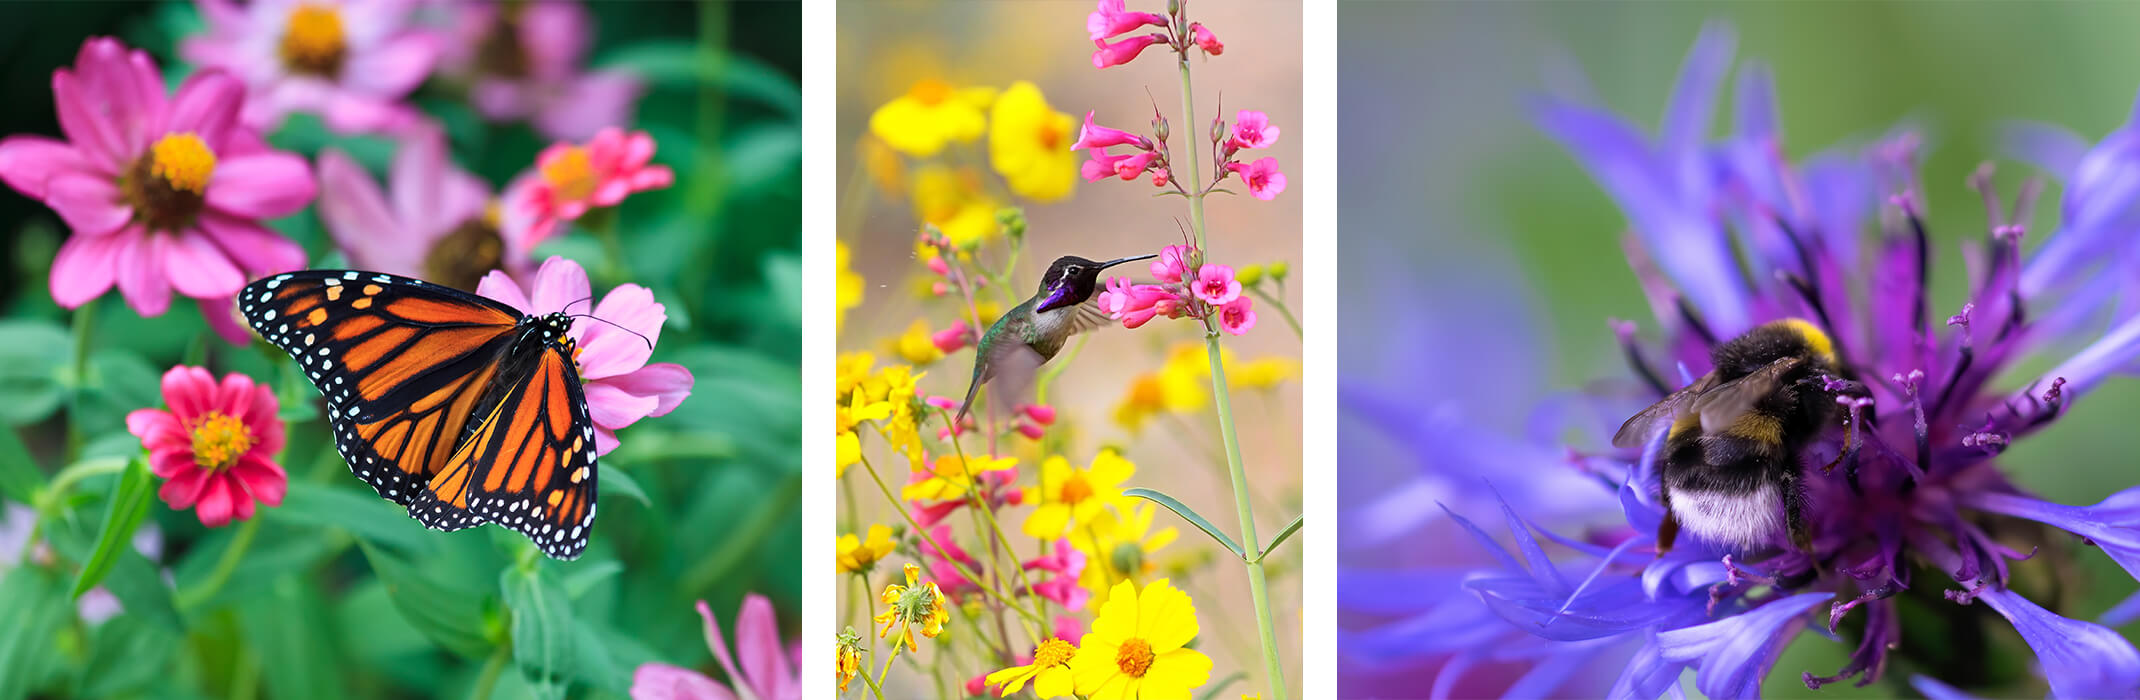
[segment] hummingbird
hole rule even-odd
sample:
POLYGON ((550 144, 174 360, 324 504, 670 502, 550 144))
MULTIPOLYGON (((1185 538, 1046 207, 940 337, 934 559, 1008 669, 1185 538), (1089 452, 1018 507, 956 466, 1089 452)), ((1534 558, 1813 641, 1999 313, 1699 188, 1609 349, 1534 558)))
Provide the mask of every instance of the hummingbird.
POLYGON ((1104 326, 1109 320, 1093 301, 1102 271, 1123 263, 1154 258, 1156 253, 1099 262, 1075 256, 1061 256, 1049 266, 1035 295, 1002 315, 979 340, 970 387, 954 422, 963 420, 979 387, 994 380, 1000 395, 1015 397, 1023 393, 1039 366, 1054 358, 1070 336, 1104 326))

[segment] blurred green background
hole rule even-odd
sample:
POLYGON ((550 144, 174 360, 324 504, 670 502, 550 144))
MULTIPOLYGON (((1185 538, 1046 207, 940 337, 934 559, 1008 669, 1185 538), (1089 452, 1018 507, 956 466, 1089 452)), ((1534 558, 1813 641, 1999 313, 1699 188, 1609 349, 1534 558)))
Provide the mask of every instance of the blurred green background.
MULTIPOLYGON (((141 444, 124 429, 125 411, 162 405, 157 376, 174 364, 204 364, 217 374, 241 372, 275 386, 289 424, 287 500, 256 515, 259 532, 224 584, 202 586, 246 522, 214 530, 156 500, 149 509, 152 553, 125 553, 106 581, 128 612, 95 625, 73 619, 65 585, 102 525, 113 477, 85 478, 39 527, 53 549, 22 547, 27 523, 10 521, 0 565, 0 698, 30 687, 42 696, 315 698, 471 696, 486 674, 498 674, 493 697, 622 697, 638 664, 658 660, 718 677, 692 602, 706 600, 734 646, 736 611, 746 592, 770 597, 788 643, 800 624, 800 2, 594 2, 589 66, 632 69, 647 83, 633 123, 660 143, 655 160, 676 170, 674 187, 635 195, 621 207, 622 268, 611 268, 597 239, 576 229, 538 248, 536 259, 562 254, 595 272, 597 294, 627 280, 650 287, 669 315, 652 361, 681 363, 696 375, 692 395, 673 412, 623 430, 620 449, 602 458, 602 518, 587 554, 575 562, 513 560, 525 539, 493 526, 450 534, 429 532, 352 476, 327 441, 315 392, 264 342, 240 349, 215 338, 183 297, 161 317, 141 319, 113 291, 94 304, 91 358, 78 411, 59 410, 73 383, 65 349, 74 315, 55 306, 47 287, 48 267, 68 230, 47 207, 9 190, 0 197, 0 342, 0 461, 28 462, 48 479, 70 461, 137 455, 141 444), (528 653, 530 640, 555 642, 547 657, 528 653), (84 433, 87 445, 70 456, 68 432, 84 433), (214 591, 200 600, 172 593, 214 591)), ((105 34, 151 53, 173 86, 192 68, 176 56, 176 40, 205 28, 193 4, 175 2, 11 3, 0 14, 0 134, 58 134, 51 87, 52 70, 71 65, 85 38, 105 34)), ((500 188, 550 143, 523 124, 488 124, 435 78, 409 101, 444 125, 458 165, 500 188)), ((387 137, 330 135, 315 117, 300 115, 267 134, 271 144, 312 159, 322 145, 342 148, 379 177, 396 147, 387 137)), ((304 247, 311 267, 345 266, 313 208, 269 224, 304 247)), ((22 513, 12 490, 3 506, 22 513)))
MULTIPOLYGON (((1390 298, 1392 280, 1446 275, 1507 262, 1542 344, 1546 385, 1565 390, 1626 373, 1606 318, 1634 319, 1655 328, 1618 243, 1627 219, 1569 154, 1531 125, 1522 107, 1577 65, 1609 108, 1653 131, 1683 58, 1704 21, 1723 20, 1737 27, 1739 60, 1762 60, 1774 68, 1787 155, 1795 160, 1837 144, 1861 144, 1906 119, 1925 128, 1927 161, 1922 172, 1934 241, 1934 307, 1948 313, 1960 306, 1962 269, 1958 240, 1984 236, 1983 209, 1964 180, 1983 160, 1997 161, 1999 188, 2008 197, 2034 170, 1999 151, 1999 129, 2015 119, 2054 123, 2095 141, 2125 121, 2140 81, 2140 45, 2130 39, 2140 6, 2108 3, 1909 2, 1796 3, 1342 2, 1338 22, 1340 210, 1340 361, 1345 368, 1388 367, 1394 353, 1373 340, 1382 323, 1400 324, 1422 304, 1481 303, 1477 300, 1390 298)), ((2140 408, 2140 385, 2113 379, 2046 432, 2018 443, 2001 461, 2019 483, 2053 501, 2088 504, 2139 481, 2129 417, 2140 408)), ((2135 589, 2132 578, 2099 552, 2077 545, 2074 554, 2086 576, 2064 614, 2091 619, 2135 589)), ((1764 689, 1772 696, 1809 696, 1797 673, 1828 674, 1845 662, 1846 646, 1806 633, 1777 665, 1764 689)), ((2052 186, 2029 229, 2031 248, 2056 227, 2060 188, 2052 186)), ((1885 682, 1863 690, 1846 684, 1823 687, 1818 697, 1884 696, 1911 691, 1885 682)), ((2040 361, 2022 367, 2005 384, 2050 366, 2040 361)), ((1728 88, 1717 117, 1729 119, 1728 88)), ((2120 631, 2140 639, 2138 624, 2120 631)))

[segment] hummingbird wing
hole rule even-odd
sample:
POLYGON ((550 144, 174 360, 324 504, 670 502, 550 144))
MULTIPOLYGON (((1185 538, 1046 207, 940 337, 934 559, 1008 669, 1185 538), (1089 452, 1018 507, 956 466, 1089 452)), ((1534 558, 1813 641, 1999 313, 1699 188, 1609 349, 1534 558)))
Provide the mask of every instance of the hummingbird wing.
POLYGON ((983 384, 994 385, 992 406, 1007 410, 1023 401, 1039 368, 1047 359, 1025 342, 995 342, 978 355, 974 375, 955 422, 961 421, 969 411, 974 398, 983 384))
POLYGON ((1105 312, 1100 309, 1096 297, 1076 306, 1071 321, 1071 334, 1088 332, 1105 326, 1114 321, 1105 312))

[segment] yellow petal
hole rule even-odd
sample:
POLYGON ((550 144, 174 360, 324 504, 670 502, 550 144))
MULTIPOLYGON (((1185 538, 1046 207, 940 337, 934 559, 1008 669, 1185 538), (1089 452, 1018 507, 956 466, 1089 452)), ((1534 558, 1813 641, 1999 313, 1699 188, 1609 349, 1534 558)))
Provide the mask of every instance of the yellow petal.
POLYGON ((1175 587, 1166 578, 1148 584, 1138 597, 1138 625, 1136 634, 1149 642, 1154 652, 1162 654, 1180 648, 1196 636, 1199 630, 1193 601, 1186 593, 1175 587))
POLYGON ((1071 507, 1058 501, 1041 505, 1026 518, 1021 529, 1028 536, 1045 539, 1052 539, 1060 536, 1069 524, 1071 513, 1071 507))
POLYGON ((1208 682, 1214 662, 1207 655, 1192 649, 1184 648, 1158 654, 1144 678, 1139 700, 1186 700, 1191 697, 1191 691, 1208 682))

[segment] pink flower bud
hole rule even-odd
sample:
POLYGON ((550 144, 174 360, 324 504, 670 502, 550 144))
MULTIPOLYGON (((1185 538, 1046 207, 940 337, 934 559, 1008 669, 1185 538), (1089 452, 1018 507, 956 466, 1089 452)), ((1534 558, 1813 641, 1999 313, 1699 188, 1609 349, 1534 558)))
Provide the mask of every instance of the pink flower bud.
POLYGON ((1216 56, 1223 53, 1224 46, 1209 30, 1199 23, 1191 23, 1193 42, 1209 55, 1216 56))
POLYGON ((930 259, 927 264, 928 268, 937 275, 946 276, 949 274, 949 269, 948 264, 943 257, 936 257, 930 259))
POLYGON ((1194 248, 1184 245, 1171 245, 1163 248, 1158 258, 1149 263, 1149 269, 1154 277, 1165 283, 1180 283, 1188 268, 1188 260, 1194 248))
POLYGON ((1171 180, 1171 176, 1170 171, 1166 168, 1158 168, 1153 170, 1152 184, 1156 187, 1165 187, 1171 180))
POLYGON ((1021 407, 1022 412, 1036 423, 1043 426, 1052 425, 1056 417, 1056 410, 1050 406, 1039 404, 1029 404, 1021 407))
POLYGON ((948 397, 938 396, 930 396, 925 399, 925 403, 930 406, 943 410, 955 411, 959 408, 959 404, 948 397))
POLYGON ((987 695, 986 674, 971 677, 965 684, 965 693, 967 697, 981 697, 987 695))
POLYGON ((1095 68, 1105 68, 1125 64, 1133 60, 1144 50, 1153 44, 1164 43, 1167 39, 1164 35, 1156 33, 1126 38, 1111 45, 1102 40, 1095 39, 1094 43, 1097 49, 1092 56, 1092 61, 1095 68))
POLYGON ((965 347, 971 334, 970 329, 964 321, 956 321, 949 327, 932 335, 931 340, 933 345, 942 352, 947 353, 955 352, 965 347))
POLYGON ((948 285, 942 281, 936 281, 932 283, 930 288, 932 295, 940 297, 946 295, 949 291, 948 285))
POLYGON ((1026 437, 1033 440, 1040 440, 1045 434, 1044 428, 1035 424, 1023 422, 1019 422, 1017 426, 1017 431, 1026 437))

